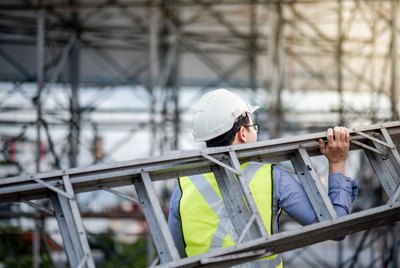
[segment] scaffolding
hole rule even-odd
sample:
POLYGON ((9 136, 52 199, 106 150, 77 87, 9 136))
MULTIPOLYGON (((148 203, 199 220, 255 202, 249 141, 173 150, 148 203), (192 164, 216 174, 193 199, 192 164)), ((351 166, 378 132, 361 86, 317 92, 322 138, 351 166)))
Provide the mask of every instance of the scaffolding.
MULTIPOLYGON (((140 130, 145 130, 148 135, 141 156, 163 155, 173 150, 185 149, 186 137, 190 132, 190 123, 187 116, 192 102, 206 91, 216 87, 226 87, 240 91, 262 108, 256 118, 266 139, 289 134, 300 134, 302 130, 319 131, 337 124, 349 126, 365 125, 399 119, 397 70, 398 0, 368 1, 344 0, 321 1, 309 0, 288 1, 268 0, 203 1, 152 0, 140 1, 16 1, 0 2, 0 82, 0 130, 3 162, 12 167, 3 177, 20 174, 70 168, 117 160, 115 153, 137 137, 142 140, 140 130), (336 100, 336 104, 317 111, 288 106, 283 100, 285 94, 303 94, 314 90, 323 91, 336 100), (133 106, 127 107, 116 106, 112 107, 103 106, 104 101, 118 95, 121 87, 125 87, 133 106), (111 129, 117 129, 119 133, 110 146, 105 147, 104 134, 111 129), (367 105, 355 107, 348 99, 356 98, 362 94, 368 94, 367 105), (14 143, 24 143, 24 150, 16 158, 12 155, 14 143), (19 157, 32 150, 35 159, 19 157), (189 100, 184 98, 187 91, 191 92, 189 100), (83 92, 89 92, 87 99, 82 97, 83 92), (128 118, 119 121, 117 117, 128 118)), ((377 186, 366 184, 365 192, 373 192, 377 186)), ((384 238, 389 241, 390 233, 389 228, 384 238)), ((360 168, 360 178, 364 176, 364 169, 360 168)), ((366 238, 360 240, 360 249, 365 242, 366 238)))

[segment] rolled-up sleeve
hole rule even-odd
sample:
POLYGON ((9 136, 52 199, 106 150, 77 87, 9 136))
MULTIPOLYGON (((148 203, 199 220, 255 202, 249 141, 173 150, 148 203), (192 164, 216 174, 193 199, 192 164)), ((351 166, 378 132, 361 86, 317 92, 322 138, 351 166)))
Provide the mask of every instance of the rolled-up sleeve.
POLYGON ((339 173, 334 173, 329 175, 329 196, 331 201, 334 206, 338 216, 342 216, 347 215, 351 212, 352 207, 352 203, 355 199, 358 194, 358 188, 359 180, 353 180, 339 173))

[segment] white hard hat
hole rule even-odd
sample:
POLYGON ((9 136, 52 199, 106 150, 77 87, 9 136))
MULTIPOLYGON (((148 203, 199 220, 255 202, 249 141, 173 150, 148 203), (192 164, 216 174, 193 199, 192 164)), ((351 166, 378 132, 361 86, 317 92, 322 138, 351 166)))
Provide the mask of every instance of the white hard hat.
POLYGON ((252 106, 246 103, 235 94, 225 89, 217 89, 207 93, 194 105, 193 120, 193 132, 194 140, 199 142, 202 141, 207 141, 217 137, 229 131, 233 126, 236 119, 241 115, 247 113, 252 113, 260 107, 258 106, 252 106))

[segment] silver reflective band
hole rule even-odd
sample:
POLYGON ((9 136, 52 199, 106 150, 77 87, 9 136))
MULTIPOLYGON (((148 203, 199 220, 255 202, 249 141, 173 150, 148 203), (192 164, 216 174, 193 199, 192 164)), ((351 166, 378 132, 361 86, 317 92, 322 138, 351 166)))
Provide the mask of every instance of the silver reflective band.
POLYGON ((235 230, 227 212, 223 201, 218 195, 213 188, 208 182, 204 175, 189 176, 190 180, 196 187, 210 207, 219 218, 220 220, 217 228, 213 236, 210 248, 222 248, 223 243, 226 236, 228 233, 234 241, 237 241, 238 236, 235 230))

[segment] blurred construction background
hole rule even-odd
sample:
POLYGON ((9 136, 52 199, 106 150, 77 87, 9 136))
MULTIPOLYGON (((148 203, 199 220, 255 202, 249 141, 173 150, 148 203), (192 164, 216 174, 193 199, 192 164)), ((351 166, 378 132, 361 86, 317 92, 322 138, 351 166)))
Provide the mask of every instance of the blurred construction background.
MULTIPOLYGON (((400 4, 394 0, 175 0, 2 0, 0 8, 0 179, 22 174, 93 165, 97 163, 129 160, 164 155, 175 150, 184 150, 204 146, 194 142, 191 133, 191 110, 194 102, 208 90, 224 87, 236 92, 251 103, 262 107, 255 118, 260 127, 259 140, 323 131, 328 127, 339 125, 354 127, 399 119, 398 88, 398 39, 400 28, 400 4)), ((79 195, 79 204, 97 267, 145 267, 155 253, 141 212, 138 207, 104 192, 79 195)), ((67 262, 55 219, 30 204, 0 205, 0 267, 67 267, 67 262)), ((286 267, 398 267, 398 226, 392 225, 349 236, 341 242, 330 241, 284 254, 286 267)), ((353 210, 379 205, 386 198, 363 155, 355 153, 349 156, 348 175, 361 180, 360 196, 353 210)), ((167 212, 169 197, 175 180, 158 184, 159 193, 167 212)), ((298 227, 290 219, 282 217, 282 231, 298 227)), ((322 177, 328 175, 324 159, 316 161, 322 177)))

